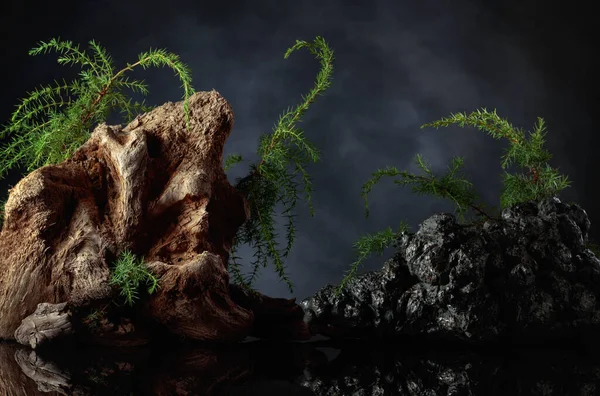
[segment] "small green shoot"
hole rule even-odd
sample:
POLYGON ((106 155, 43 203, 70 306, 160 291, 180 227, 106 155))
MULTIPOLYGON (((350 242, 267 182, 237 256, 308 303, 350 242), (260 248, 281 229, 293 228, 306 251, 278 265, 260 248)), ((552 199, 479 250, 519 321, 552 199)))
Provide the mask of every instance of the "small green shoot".
POLYGON ((124 298, 127 305, 132 306, 139 297, 139 290, 142 285, 148 286, 147 292, 150 294, 154 293, 158 287, 158 280, 145 266, 142 259, 136 261, 134 256, 129 250, 125 250, 121 255, 114 267, 111 279, 110 284, 117 286, 120 290, 120 294, 124 298))

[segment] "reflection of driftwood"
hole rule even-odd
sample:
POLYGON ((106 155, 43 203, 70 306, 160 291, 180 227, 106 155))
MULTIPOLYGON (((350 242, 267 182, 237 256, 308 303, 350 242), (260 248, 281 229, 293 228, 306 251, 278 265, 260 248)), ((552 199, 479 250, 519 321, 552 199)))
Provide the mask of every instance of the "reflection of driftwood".
POLYGON ((70 395, 70 375, 66 372, 60 369, 54 362, 45 360, 39 357, 35 351, 17 350, 14 356, 16 362, 23 372, 23 373, 36 382, 40 391, 45 392, 55 392, 66 395, 70 395))
POLYGON ((57 396, 65 393, 49 392, 43 392, 38 384, 24 372, 22 367, 18 364, 16 355, 18 351, 28 352, 32 352, 29 348, 15 343, 0 342, 0 395, 5 396, 20 396, 24 395, 31 396, 57 396))
POLYGON ((35 349, 38 346, 50 340, 67 335, 72 334, 71 315, 67 307, 67 303, 54 304, 44 303, 39 303, 34 313, 23 319, 20 325, 15 332, 15 339, 20 343, 24 345, 28 345, 35 349))
POLYGON ((158 349, 151 349, 147 347, 119 348, 109 346, 87 347, 84 351, 69 343, 53 345, 34 351, 15 343, 0 343, 0 396, 55 396, 67 394, 71 396, 106 395, 199 395, 212 396, 229 395, 231 390, 244 388, 246 383, 259 379, 268 379, 290 383, 301 374, 306 367, 317 367, 327 363, 327 359, 309 343, 250 342, 233 345, 227 344, 160 344, 158 349), (42 393, 43 388, 51 393, 42 393))

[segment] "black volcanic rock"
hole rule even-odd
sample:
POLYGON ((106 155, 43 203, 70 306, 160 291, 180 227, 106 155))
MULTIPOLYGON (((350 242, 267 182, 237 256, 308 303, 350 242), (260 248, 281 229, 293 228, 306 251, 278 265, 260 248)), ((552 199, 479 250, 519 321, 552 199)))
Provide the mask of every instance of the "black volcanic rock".
POLYGON ((529 343, 547 340, 586 338, 589 342, 600 328, 600 261, 585 245, 590 224, 586 213, 578 204, 563 204, 556 196, 537 202, 528 202, 503 210, 501 222, 488 221, 479 225, 460 225, 451 214, 436 214, 424 221, 416 233, 403 233, 396 241, 397 252, 380 270, 364 274, 351 281, 339 296, 335 296, 335 286, 328 285, 301 303, 313 332, 332 337, 382 338, 402 336, 421 336, 425 338, 474 343, 505 341, 529 343))

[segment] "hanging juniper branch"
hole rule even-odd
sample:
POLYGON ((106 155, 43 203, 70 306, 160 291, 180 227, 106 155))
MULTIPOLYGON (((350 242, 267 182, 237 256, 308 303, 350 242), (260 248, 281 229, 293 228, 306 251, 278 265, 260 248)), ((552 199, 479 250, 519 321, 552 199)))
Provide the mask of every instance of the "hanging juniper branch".
MULTIPOLYGON (((303 102, 294 109, 289 109, 281 116, 270 134, 262 134, 259 138, 258 154, 261 158, 259 163, 250 167, 249 175, 237 182, 236 188, 244 194, 250 203, 252 217, 239 229, 235 239, 235 244, 250 244, 255 250, 251 275, 242 282, 240 278, 240 265, 236 259, 232 259, 229 264, 234 280, 247 287, 251 287, 260 267, 266 267, 269 261, 272 261, 279 276, 293 292, 293 286, 286 274, 283 259, 288 255, 293 244, 296 231, 293 212, 298 200, 299 188, 296 178, 298 174, 302 181, 304 194, 312 217, 314 213, 314 208, 311 201, 312 183, 305 166, 312 162, 316 163, 319 159, 319 151, 305 136, 302 130, 297 125, 308 108, 330 85, 333 68, 333 52, 322 37, 316 37, 313 43, 297 40, 295 45, 288 49, 283 58, 287 58, 294 51, 301 48, 306 48, 320 60, 321 68, 317 76, 315 85, 308 95, 302 96, 303 102), (286 247, 281 251, 278 246, 274 217, 276 205, 280 203, 285 207, 282 214, 286 219, 286 247)), ((242 160, 238 155, 235 162, 242 160)), ((228 158, 229 164, 233 161, 228 158)))
POLYGON ((186 115, 186 127, 189 128, 189 98, 194 92, 191 83, 191 73, 188 67, 180 61, 177 55, 158 49, 139 54, 138 61, 132 64, 127 63, 126 67, 115 73, 111 58, 102 47, 93 41, 88 42, 93 52, 93 57, 80 50, 69 41, 62 41, 58 38, 45 42, 41 41, 38 46, 29 51, 30 56, 54 50, 59 53, 58 64, 81 64, 80 79, 68 84, 63 80, 62 84, 55 82, 55 86, 50 85, 35 90, 24 98, 11 117, 11 122, 0 134, 0 139, 13 134, 15 139, 0 150, 0 179, 7 171, 18 163, 24 164, 29 172, 44 165, 60 163, 70 157, 89 137, 91 128, 97 124, 105 121, 112 110, 118 108, 125 117, 125 122, 129 124, 137 114, 150 111, 153 107, 137 102, 133 103, 119 91, 125 87, 145 95, 149 92, 144 82, 125 78, 123 74, 137 66, 145 68, 152 66, 167 66, 173 69, 182 81, 184 90, 184 107, 186 115))
POLYGON ((464 162, 461 157, 454 157, 447 173, 440 179, 434 175, 420 154, 416 154, 416 165, 425 172, 426 176, 420 176, 404 171, 400 171, 394 167, 388 167, 384 169, 380 169, 373 173, 371 178, 363 185, 361 195, 365 203, 366 217, 370 214, 367 196, 374 186, 384 177, 391 177, 400 176, 400 180, 395 180, 394 183, 401 185, 412 185, 412 191, 417 194, 422 195, 432 195, 452 200, 456 206, 456 212, 461 221, 465 221, 464 215, 470 207, 476 214, 496 221, 498 218, 484 212, 482 205, 478 205, 473 202, 478 198, 473 190, 473 184, 457 173, 459 169, 463 167, 464 162))

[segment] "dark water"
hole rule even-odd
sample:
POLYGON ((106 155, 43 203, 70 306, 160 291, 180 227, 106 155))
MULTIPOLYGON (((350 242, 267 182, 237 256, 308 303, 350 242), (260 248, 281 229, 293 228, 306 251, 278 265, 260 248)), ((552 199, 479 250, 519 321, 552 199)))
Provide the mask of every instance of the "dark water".
POLYGON ((133 349, 100 347, 88 348, 61 346, 45 351, 34 351, 13 343, 0 343, 0 395, 268 395, 427 395, 600 395, 600 358, 597 351, 579 347, 550 346, 526 347, 496 346, 476 349, 437 343, 409 342, 334 342, 329 339, 302 343, 252 341, 235 345, 166 345, 133 349))

